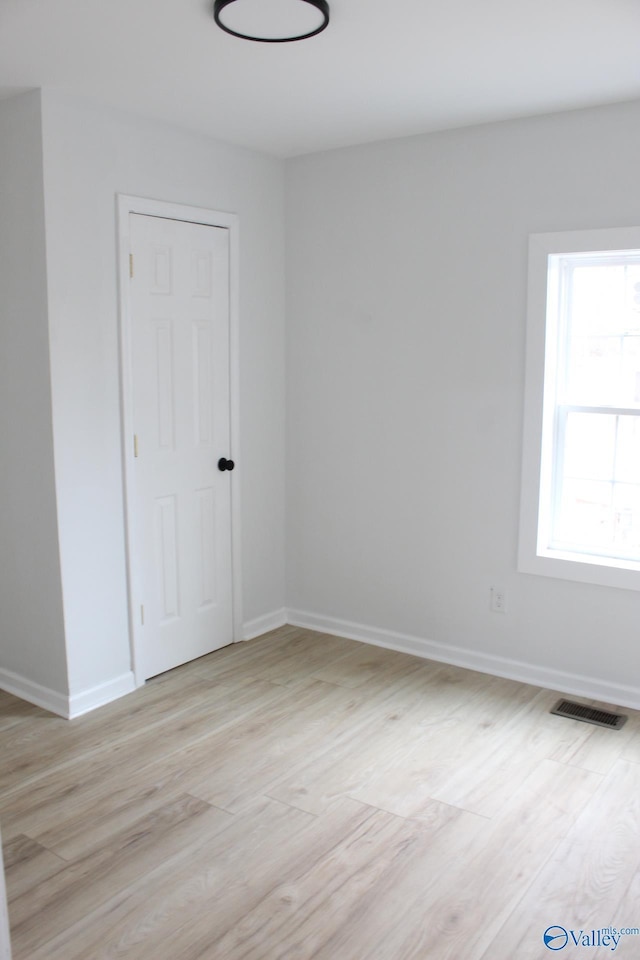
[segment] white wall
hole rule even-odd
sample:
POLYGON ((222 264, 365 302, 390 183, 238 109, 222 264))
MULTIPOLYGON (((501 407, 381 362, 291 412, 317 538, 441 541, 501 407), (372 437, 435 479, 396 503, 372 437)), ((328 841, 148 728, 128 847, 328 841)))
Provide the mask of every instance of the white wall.
POLYGON ((0 667, 74 699, 129 672, 118 384, 115 195, 119 192, 238 212, 241 232, 241 439, 244 621, 257 621, 284 607, 381 640, 403 634, 426 651, 515 672, 521 663, 587 689, 620 690, 620 703, 638 696, 637 594, 518 574, 516 570, 525 320, 527 236, 533 232, 640 223, 636 173, 640 142, 639 103, 456 131, 302 158, 287 163, 288 393, 287 594, 284 575, 285 408, 283 294, 283 166, 281 162, 46 91, 41 99, 35 93, 0 103, 2 322, 0 332, 0 497, 9 507, 0 514, 0 667), (490 584, 505 587, 509 612, 503 617, 489 612, 490 584))
POLYGON ((640 102, 431 135, 300 158, 287 164, 288 388, 288 607, 343 629, 351 621, 356 635, 402 633, 444 656, 544 679, 566 687, 576 674, 575 690, 600 690, 640 704, 638 625, 640 601, 636 593, 518 574, 516 570, 521 448, 528 233, 640 223, 638 164, 640 153, 640 102), (506 589, 508 614, 490 613, 489 590, 493 583, 506 589), (507 661, 534 666, 533 673, 507 661))
POLYGON ((26 691, 37 701, 42 687, 64 698, 68 692, 55 501, 48 335, 40 97, 34 92, 0 102, 0 504, 0 683, 8 689, 26 691))
POLYGON ((284 411, 283 170, 281 162, 161 125, 70 99, 50 90, 43 93, 44 172, 55 459, 63 589, 71 696, 77 696, 103 684, 116 684, 130 669, 127 617, 119 404, 115 213, 117 192, 239 213, 240 222, 241 451, 238 457, 242 488, 243 580, 244 617, 247 621, 284 606, 284 411))

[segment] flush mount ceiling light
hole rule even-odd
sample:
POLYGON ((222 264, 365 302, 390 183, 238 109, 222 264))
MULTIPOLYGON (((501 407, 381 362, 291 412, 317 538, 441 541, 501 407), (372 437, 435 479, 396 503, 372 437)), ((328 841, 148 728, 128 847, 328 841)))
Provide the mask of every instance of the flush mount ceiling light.
POLYGON ((214 0, 214 19, 220 28, 231 35, 244 39, 269 43, 290 42, 304 39, 317 35, 325 29, 329 22, 329 6, 326 0, 214 0))

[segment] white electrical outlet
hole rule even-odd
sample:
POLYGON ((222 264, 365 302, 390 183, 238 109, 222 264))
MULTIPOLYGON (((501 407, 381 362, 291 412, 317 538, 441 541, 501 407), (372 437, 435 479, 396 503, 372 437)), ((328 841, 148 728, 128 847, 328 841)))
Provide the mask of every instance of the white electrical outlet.
POLYGON ((502 587, 491 587, 491 609, 493 612, 506 613, 506 596, 505 591, 502 587))

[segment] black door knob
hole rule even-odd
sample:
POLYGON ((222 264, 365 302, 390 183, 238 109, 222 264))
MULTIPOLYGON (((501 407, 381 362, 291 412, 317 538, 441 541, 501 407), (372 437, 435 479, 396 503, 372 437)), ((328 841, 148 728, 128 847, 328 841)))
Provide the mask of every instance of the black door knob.
POLYGON ((235 465, 234 461, 221 457, 218 462, 218 469, 221 471, 231 471, 234 469, 235 465))

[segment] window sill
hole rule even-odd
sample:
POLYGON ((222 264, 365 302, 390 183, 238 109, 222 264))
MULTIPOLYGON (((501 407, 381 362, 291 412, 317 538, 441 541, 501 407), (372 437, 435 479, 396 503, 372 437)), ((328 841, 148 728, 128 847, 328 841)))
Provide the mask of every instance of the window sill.
POLYGON ((519 572, 579 582, 631 590, 640 590, 640 564, 634 561, 627 561, 579 553, 571 553, 552 550, 532 554, 521 550, 518 562, 519 572))

